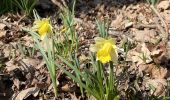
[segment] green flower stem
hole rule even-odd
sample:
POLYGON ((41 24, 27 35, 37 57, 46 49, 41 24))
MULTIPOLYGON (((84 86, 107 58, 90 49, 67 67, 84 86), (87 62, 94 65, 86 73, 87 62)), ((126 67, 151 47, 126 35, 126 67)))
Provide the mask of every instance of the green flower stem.
POLYGON ((113 62, 109 61, 111 62, 108 64, 110 64, 109 69, 109 82, 107 96, 107 100, 112 100, 114 97, 114 91, 115 93, 114 88, 114 81, 115 81, 114 77, 113 66, 113 62))
POLYGON ((56 76, 55 74, 52 78, 52 82, 54 90, 55 98, 56 100, 57 98, 58 93, 57 90, 57 84, 56 80, 56 76))
POLYGON ((102 100, 104 100, 104 93, 103 84, 102 71, 103 66, 102 65, 98 60, 97 63, 97 75, 99 82, 99 89, 100 93, 99 91, 101 99, 102 100))
POLYGON ((114 76, 113 71, 113 64, 114 63, 110 62, 110 67, 109 65, 110 69, 109 76, 110 74, 109 79, 110 90, 113 90, 113 81, 114 83, 113 74, 114 76))
POLYGON ((56 67, 54 62, 56 61, 54 61, 55 57, 54 44, 54 40, 52 36, 52 57, 53 57, 52 61, 53 59, 52 64, 53 65, 52 68, 53 75, 52 79, 53 83, 52 81, 54 90, 55 96, 55 98, 57 98, 58 92, 57 93, 57 88, 56 75, 56 67))

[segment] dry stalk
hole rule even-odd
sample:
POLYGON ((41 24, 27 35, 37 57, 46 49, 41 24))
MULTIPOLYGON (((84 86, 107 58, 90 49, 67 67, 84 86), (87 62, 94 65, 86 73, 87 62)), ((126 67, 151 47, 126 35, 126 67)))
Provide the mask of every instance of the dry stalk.
POLYGON ((67 5, 65 1, 66 0, 60 0, 62 1, 58 0, 51 0, 52 2, 62 10, 64 10, 64 7, 68 6, 67 5))
POLYGON ((160 30, 163 35, 163 41, 166 41, 164 42, 168 41, 169 37, 168 32, 169 34, 167 24, 164 20, 163 18, 154 6, 154 5, 149 6, 151 7, 151 8, 159 18, 163 25, 165 29, 165 30, 161 27, 162 26, 157 23, 159 22, 156 22, 157 25, 159 30, 160 30))

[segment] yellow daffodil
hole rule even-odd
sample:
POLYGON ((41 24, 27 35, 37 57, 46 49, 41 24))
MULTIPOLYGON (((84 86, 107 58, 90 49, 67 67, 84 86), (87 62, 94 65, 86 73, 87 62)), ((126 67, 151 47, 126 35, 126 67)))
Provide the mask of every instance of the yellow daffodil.
POLYGON ((66 27, 62 27, 60 31, 60 33, 64 33, 68 30, 67 29, 66 27))
POLYGON ((42 41, 43 40, 47 33, 52 33, 52 27, 49 21, 51 20, 48 18, 42 18, 44 19, 39 20, 41 19, 35 21, 34 23, 34 27, 33 28, 35 32, 36 30, 39 34, 42 41))
POLYGON ((111 39, 105 39, 100 37, 96 37, 95 40, 95 44, 91 45, 90 47, 90 51, 95 52, 97 52, 97 60, 101 61, 102 63, 106 63, 110 61, 115 62, 113 63, 117 63, 118 58, 117 47, 116 47, 114 39, 110 38, 111 39))

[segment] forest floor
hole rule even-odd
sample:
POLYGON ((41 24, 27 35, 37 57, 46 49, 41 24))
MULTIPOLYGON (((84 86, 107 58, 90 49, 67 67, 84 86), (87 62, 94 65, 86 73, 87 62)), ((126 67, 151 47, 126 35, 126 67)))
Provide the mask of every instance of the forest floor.
MULTIPOLYGON (((75 10, 75 27, 78 34, 79 44, 79 52, 78 57, 81 61, 81 65, 84 66, 87 64, 89 48, 90 44, 94 43, 94 37, 98 36, 99 32, 97 28, 96 19, 104 20, 107 19, 109 25, 108 32, 109 36, 116 39, 116 45, 120 48, 119 55, 119 59, 120 63, 116 66, 116 74, 118 79, 120 79, 120 83, 117 90, 120 91, 120 98, 128 100, 133 96, 142 100, 153 95, 161 99, 170 95, 169 91, 170 69, 170 41, 168 37, 170 30, 170 1, 168 0, 161 1, 154 6, 149 5, 146 1, 130 0, 104 0, 104 2, 96 2, 96 0, 87 0, 76 3, 75 10), (122 52, 121 49, 127 50, 122 52), (119 74, 123 72, 123 76, 119 74)), ((32 52, 34 48, 33 45, 33 40, 30 34, 22 30, 22 27, 31 28, 35 19, 26 17, 24 18, 19 14, 8 13, 0 16, 0 96, 1 100, 13 99, 14 100, 38 100, 51 99, 54 97, 51 80, 43 59, 39 51, 32 52)), ((58 70, 57 71, 58 88, 59 94, 58 99, 65 100, 78 100, 82 98, 78 85, 69 78, 62 71, 58 70)), ((41 4, 36 8, 41 17, 50 17, 55 28, 62 27, 62 21, 58 15, 60 13, 55 5, 51 4, 47 7, 41 4)))

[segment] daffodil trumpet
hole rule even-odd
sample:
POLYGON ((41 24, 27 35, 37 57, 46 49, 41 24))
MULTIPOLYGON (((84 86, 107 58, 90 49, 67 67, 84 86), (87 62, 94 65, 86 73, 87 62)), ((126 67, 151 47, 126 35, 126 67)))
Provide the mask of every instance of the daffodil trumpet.
POLYGON ((117 63, 118 57, 117 48, 115 44, 115 40, 112 38, 106 39, 99 37, 97 37, 93 40, 95 40, 95 44, 92 44, 90 47, 90 51, 95 52, 96 52, 96 54, 97 60, 98 60, 103 63, 107 63, 111 61, 114 63, 117 63))
POLYGON ((38 32, 39 36, 40 34, 40 39, 43 40, 47 34, 51 34, 52 32, 52 25, 50 23, 50 19, 48 18, 42 18, 44 19, 39 19, 35 20, 33 28, 34 31, 38 32))

